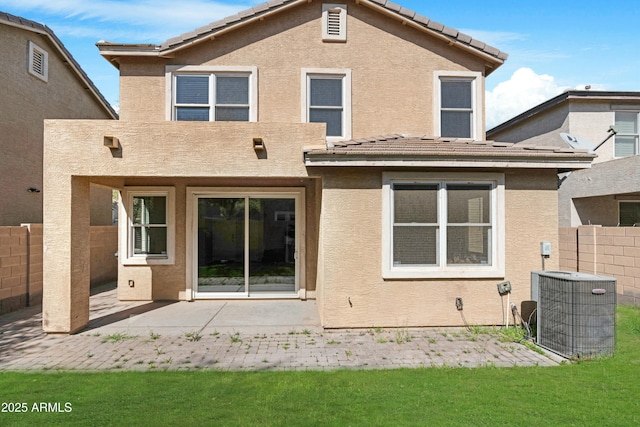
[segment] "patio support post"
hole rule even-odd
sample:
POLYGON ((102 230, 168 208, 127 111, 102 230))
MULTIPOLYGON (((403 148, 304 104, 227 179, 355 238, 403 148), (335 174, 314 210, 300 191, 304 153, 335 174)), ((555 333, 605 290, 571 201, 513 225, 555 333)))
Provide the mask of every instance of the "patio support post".
POLYGON ((89 320, 90 273, 90 190, 89 179, 82 177, 69 177, 67 181, 60 179, 44 183, 44 224, 43 237, 44 249, 43 272, 43 330, 48 333, 74 333, 85 327, 89 320))

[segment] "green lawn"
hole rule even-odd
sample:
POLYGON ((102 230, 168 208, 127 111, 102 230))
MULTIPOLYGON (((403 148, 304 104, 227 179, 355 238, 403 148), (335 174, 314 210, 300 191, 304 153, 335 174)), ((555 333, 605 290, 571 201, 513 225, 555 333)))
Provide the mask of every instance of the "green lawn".
POLYGON ((234 425, 401 426, 414 425, 445 426, 449 425, 530 426, 640 426, 640 309, 619 306, 618 313, 616 353, 614 357, 554 367, 453 369, 449 368, 406 370, 310 372, 203 372, 41 373, 0 373, 0 393, 3 411, 16 407, 10 403, 27 403, 28 413, 0 413, 0 425, 206 425, 234 425), (47 413, 33 412, 33 403, 58 403, 61 411, 69 401, 71 412, 47 413))

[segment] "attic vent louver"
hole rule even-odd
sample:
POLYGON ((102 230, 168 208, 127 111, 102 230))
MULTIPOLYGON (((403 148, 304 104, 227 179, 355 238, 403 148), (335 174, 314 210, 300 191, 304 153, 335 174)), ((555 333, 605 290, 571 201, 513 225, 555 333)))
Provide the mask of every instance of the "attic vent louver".
POLYGON ((327 22, 327 34, 331 36, 338 36, 340 33, 340 9, 332 9, 328 11, 327 22))
POLYGON ((48 53, 33 42, 29 42, 29 73, 45 81, 49 80, 48 79, 48 53))
POLYGON ((346 28, 347 6, 342 4, 323 4, 322 23, 323 28, 322 33, 322 37, 323 41, 346 41, 346 28))

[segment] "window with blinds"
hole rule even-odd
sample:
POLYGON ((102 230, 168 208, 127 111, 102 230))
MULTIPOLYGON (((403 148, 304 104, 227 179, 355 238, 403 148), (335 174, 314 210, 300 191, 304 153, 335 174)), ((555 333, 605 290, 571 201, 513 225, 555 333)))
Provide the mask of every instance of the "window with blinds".
POLYGON ((614 157, 624 157, 636 155, 638 154, 639 133, 638 132, 639 112, 615 112, 615 127, 617 132, 614 143, 614 157))
POLYGON ((206 74, 176 74, 174 82, 174 120, 183 121, 250 121, 251 117, 250 86, 250 75, 246 73, 210 73, 206 74))
POLYGON ((445 266, 464 264, 471 265, 489 265, 491 261, 492 221, 491 204, 492 184, 463 184, 441 182, 437 183, 393 183, 393 265, 398 266, 404 265, 445 266))
POLYGON ((173 264, 175 260, 175 187, 126 187, 122 193, 120 212, 123 222, 126 226, 120 227, 119 248, 120 259, 124 265, 173 264))

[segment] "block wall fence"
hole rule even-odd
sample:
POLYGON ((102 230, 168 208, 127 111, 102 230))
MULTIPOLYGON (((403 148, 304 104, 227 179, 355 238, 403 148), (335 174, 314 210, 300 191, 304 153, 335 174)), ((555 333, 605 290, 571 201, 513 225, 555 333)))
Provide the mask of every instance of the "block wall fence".
POLYGON ((617 278, 617 297, 618 303, 640 306, 640 227, 606 227, 589 225, 591 226, 568 227, 559 229, 559 266, 561 270, 581 272, 613 277, 617 278))
MULTIPOLYGON (((24 224, 20 226, 0 226, 0 315, 28 306, 39 305, 42 301, 43 269, 43 224, 24 224)), ((91 287, 117 280, 117 260, 116 256, 118 235, 116 226, 91 226, 91 287)))

